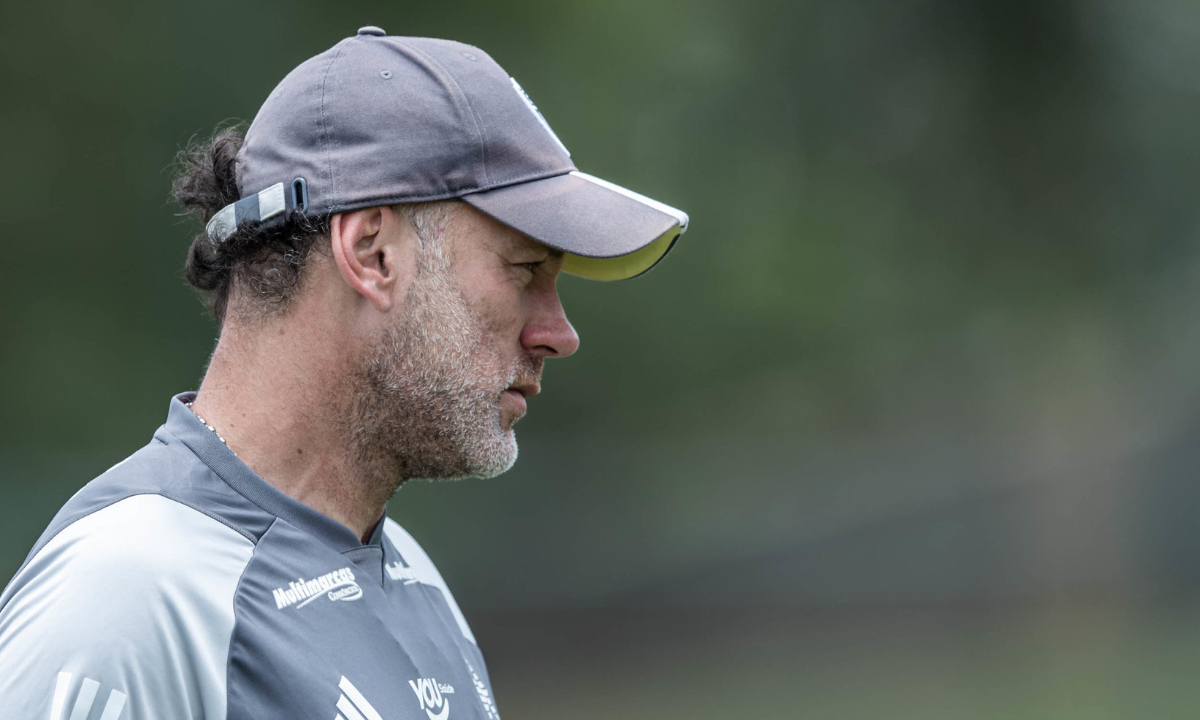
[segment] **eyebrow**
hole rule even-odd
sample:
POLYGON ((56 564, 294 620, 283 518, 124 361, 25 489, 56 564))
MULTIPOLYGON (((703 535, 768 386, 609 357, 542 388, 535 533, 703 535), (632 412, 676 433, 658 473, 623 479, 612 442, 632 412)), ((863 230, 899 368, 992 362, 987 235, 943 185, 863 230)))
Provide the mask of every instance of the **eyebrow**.
POLYGON ((526 249, 535 249, 544 248, 547 252, 547 259, 552 259, 556 260, 562 258, 566 253, 563 251, 549 246, 539 241, 527 236, 522 236, 523 241, 513 241, 508 243, 511 251, 516 252, 526 249))

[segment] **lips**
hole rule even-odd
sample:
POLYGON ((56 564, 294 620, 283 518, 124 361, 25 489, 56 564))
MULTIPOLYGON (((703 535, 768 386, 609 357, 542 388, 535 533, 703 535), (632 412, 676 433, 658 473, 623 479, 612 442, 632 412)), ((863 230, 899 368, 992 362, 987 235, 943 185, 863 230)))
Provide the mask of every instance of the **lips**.
POLYGON ((503 397, 507 397, 515 407, 513 415, 513 422, 522 416, 527 412, 527 403, 524 394, 513 388, 508 388, 502 394, 503 397))
POLYGON ((506 388, 506 392, 519 394, 522 398, 526 398, 534 396, 540 393, 540 384, 535 381, 531 382, 513 383, 506 388))
POLYGON ((516 406, 516 417, 519 418, 527 412, 527 399, 539 394, 541 390, 540 381, 542 366, 542 359, 537 357, 529 357, 525 363, 521 363, 510 377, 510 382, 501 395, 509 397, 512 404, 516 406))
POLYGON ((515 417, 519 418, 527 412, 527 398, 537 395, 540 391, 540 383, 535 379, 532 380, 522 379, 512 383, 503 391, 502 395, 509 397, 515 407, 515 417))

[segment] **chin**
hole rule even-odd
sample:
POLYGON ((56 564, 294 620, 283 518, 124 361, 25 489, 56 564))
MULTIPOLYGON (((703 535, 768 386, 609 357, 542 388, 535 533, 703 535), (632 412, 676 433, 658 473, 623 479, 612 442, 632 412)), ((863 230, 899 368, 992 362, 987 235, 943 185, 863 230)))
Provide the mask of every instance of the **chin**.
POLYGON ((481 445, 469 460, 468 464, 471 469, 471 476, 484 479, 498 476, 511 469, 517 460, 518 452, 518 447, 514 432, 510 427, 481 445))

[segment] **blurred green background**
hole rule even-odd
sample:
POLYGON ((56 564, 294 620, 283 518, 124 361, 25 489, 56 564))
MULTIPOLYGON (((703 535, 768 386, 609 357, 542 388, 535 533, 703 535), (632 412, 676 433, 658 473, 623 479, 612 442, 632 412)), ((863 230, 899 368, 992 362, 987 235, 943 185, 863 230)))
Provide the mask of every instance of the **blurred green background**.
POLYGON ((169 165, 180 146, 226 119, 247 119, 288 69, 369 23, 395 34, 446 36, 481 46, 519 79, 583 169, 690 211, 693 226, 669 260, 646 277, 619 286, 564 279, 560 291, 583 342, 575 358, 548 364, 544 392, 519 427, 521 461, 497 481, 406 485, 388 507, 436 559, 482 642, 505 718, 1128 718, 1196 716, 1200 703, 1200 485, 1194 476, 1200 453, 1200 6, 1192 0, 1035 0, 467 2, 47 2, 7 6, 0 27, 1 143, 0 376, 0 580, 10 576, 59 506, 81 485, 149 440, 173 393, 197 387, 216 329, 181 279, 191 227, 168 201, 169 165))

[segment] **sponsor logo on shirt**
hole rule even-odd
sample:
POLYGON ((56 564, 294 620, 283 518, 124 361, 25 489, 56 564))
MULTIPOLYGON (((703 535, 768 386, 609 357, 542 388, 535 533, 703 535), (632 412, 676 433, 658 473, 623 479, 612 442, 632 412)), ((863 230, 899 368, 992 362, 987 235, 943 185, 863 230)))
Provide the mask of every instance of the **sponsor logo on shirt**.
POLYGON ((338 712, 334 720, 360 719, 371 720, 382 720, 381 716, 362 694, 346 677, 342 676, 339 683, 339 688, 342 692, 338 699, 336 705, 338 712))
MULTIPOLYGON (((76 688, 72 684, 73 672, 59 672, 57 678, 51 704, 50 719, 55 720, 63 719, 69 698, 74 695, 74 702, 71 706, 70 718, 87 718, 96 702, 98 693, 101 689, 100 683, 95 679, 81 676, 80 685, 76 688)), ((119 690, 111 689, 107 694, 99 720, 119 720, 127 700, 127 695, 119 690)))
POLYGON ((501 720, 498 711, 488 689, 468 661, 467 668, 471 674, 472 680, 482 705, 490 720, 501 720))
POLYGON ((404 564, 403 559, 391 564, 385 565, 385 569, 389 577, 393 580, 398 581, 402 581, 406 584, 411 584, 417 582, 416 572, 410 567, 404 564))
POLYGON ((421 708, 426 712, 430 720, 447 720, 450 704, 450 699, 444 696, 454 693, 454 689, 451 685, 437 682, 435 678, 420 678, 408 681, 410 686, 416 695, 421 708))
POLYGON ((274 589, 273 596, 279 610, 293 605, 298 609, 323 596, 332 601, 351 601, 359 599, 362 595, 362 590, 355 580, 352 569, 347 566, 325 574, 310 580, 299 578, 285 587, 274 589))

